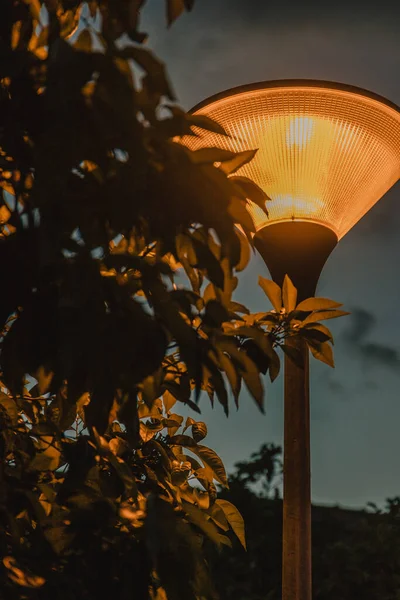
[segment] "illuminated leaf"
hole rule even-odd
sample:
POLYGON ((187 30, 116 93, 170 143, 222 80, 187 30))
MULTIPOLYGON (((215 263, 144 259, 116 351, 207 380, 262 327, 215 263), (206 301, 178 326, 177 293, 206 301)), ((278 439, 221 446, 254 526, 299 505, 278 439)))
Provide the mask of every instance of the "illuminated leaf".
POLYGON ((297 289, 296 289, 288 275, 286 273, 284 280, 282 290, 283 304, 287 314, 294 310, 296 306, 297 296, 297 289))
POLYGON ((230 178, 231 183, 233 183, 240 188, 242 193, 247 200, 249 200, 258 206, 268 215, 268 212, 266 208, 266 202, 271 200, 264 190, 257 185, 254 181, 242 176, 237 176, 235 175, 230 178))
POLYGON ((320 312, 316 312, 311 314, 302 321, 303 326, 307 324, 317 322, 321 320, 325 320, 339 317, 349 315, 350 313, 345 311, 333 309, 331 310, 321 310, 320 312))
POLYGON ((192 151, 188 151, 190 159, 194 164, 199 164, 220 162, 233 159, 236 155, 235 152, 215 147, 205 147, 192 151))
POLYGON ((208 430, 207 429, 207 425, 203 422, 199 421, 197 422, 192 424, 192 434, 194 439, 197 443, 203 440, 207 435, 208 430))
POLYGON ((311 297, 301 302, 296 306, 296 310, 307 311, 311 311, 336 308, 343 305, 340 303, 338 303, 329 299, 320 297, 311 297))
POLYGON ((318 360, 334 368, 334 361, 332 348, 329 342, 324 342, 320 343, 312 341, 307 339, 306 341, 309 348, 313 356, 318 360))
POLYGON ((282 305, 282 293, 280 287, 274 282, 263 277, 259 276, 258 282, 260 286, 269 299, 274 309, 278 312, 280 312, 282 305))
POLYGON ((245 550, 246 550, 245 530, 243 518, 237 509, 233 504, 226 500, 221 499, 217 499, 216 502, 217 505, 222 508, 226 518, 245 550))
POLYGON ((209 448, 205 446, 195 444, 193 447, 190 447, 191 452, 197 455, 212 471, 214 478, 221 484, 225 487, 228 487, 228 482, 226 472, 223 464, 221 459, 214 451, 209 448))
POLYGON ((248 150, 236 153, 235 156, 227 160, 221 162, 219 169, 223 171, 225 174, 230 175, 234 173, 238 170, 243 166, 251 161, 257 153, 257 149, 255 150, 248 150))
POLYGON ((210 118, 205 115, 197 115, 187 114, 186 118, 190 124, 190 125, 194 126, 225 136, 229 136, 225 129, 218 123, 214 120, 210 118))

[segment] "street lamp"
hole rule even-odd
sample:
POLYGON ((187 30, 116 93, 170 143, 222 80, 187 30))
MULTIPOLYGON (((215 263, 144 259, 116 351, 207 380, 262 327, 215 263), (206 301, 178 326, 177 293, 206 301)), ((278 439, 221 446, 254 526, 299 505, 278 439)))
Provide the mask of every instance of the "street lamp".
MULTIPOLYGON (((400 178, 400 108, 384 98, 359 88, 335 83, 303 80, 283 80, 253 84, 228 90, 205 100, 192 109, 191 113, 206 115, 221 124, 231 137, 197 130, 198 137, 185 138, 185 143, 192 151, 207 145, 237 151, 259 148, 255 158, 236 173, 254 180, 273 201, 268 203, 269 219, 257 205, 248 202, 248 208, 256 225, 255 246, 263 258, 275 282, 281 286, 286 272, 297 288, 299 301, 314 295, 322 268, 337 243, 400 178)), ((282 600, 311 600, 311 507, 310 484, 309 380, 308 353, 305 343, 291 338, 303 354, 305 366, 302 370, 285 355, 283 547, 282 600)))

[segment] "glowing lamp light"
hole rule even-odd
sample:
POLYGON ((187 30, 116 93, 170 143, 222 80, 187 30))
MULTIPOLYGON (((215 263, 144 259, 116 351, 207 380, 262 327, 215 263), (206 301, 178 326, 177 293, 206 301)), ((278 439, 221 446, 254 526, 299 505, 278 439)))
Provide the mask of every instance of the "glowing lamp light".
POLYGON ((252 162, 242 168, 238 173, 255 181, 273 200, 267 205, 270 215, 268 220, 260 209, 251 204, 250 209, 258 230, 279 221, 307 220, 327 227, 335 233, 338 239, 342 238, 358 221, 397 181, 400 175, 400 109, 385 99, 366 91, 350 86, 315 81, 275 81, 236 88, 209 98, 193 109, 192 113, 207 115, 225 127, 231 138, 198 130, 199 138, 185 138, 185 142, 192 150, 208 145, 236 151, 258 148, 258 153, 252 162))

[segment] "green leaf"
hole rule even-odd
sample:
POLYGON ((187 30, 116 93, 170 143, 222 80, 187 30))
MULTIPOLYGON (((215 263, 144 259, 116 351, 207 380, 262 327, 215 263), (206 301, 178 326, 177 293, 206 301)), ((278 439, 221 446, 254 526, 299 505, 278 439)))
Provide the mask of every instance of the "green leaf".
POLYGON ((321 320, 326 320, 343 316, 349 315, 350 313, 345 311, 333 309, 331 310, 325 310, 317 311, 311 314, 305 318, 302 324, 303 326, 307 324, 317 322, 321 320))
POLYGON ((287 313, 289 313, 294 310, 296 306, 297 296, 297 289, 296 289, 288 275, 286 273, 284 280, 282 290, 283 301, 284 307, 287 313))
POLYGON ((310 311, 330 309, 336 308, 343 305, 340 303, 338 303, 329 299, 320 297, 313 297, 306 299, 301 302, 296 306, 296 310, 306 311, 310 311))
POLYGON ((318 360, 332 367, 333 369, 334 365, 333 351, 329 342, 321 342, 323 343, 314 342, 310 340, 305 340, 313 356, 318 360))
POLYGON ((221 499, 217 499, 216 504, 221 507, 232 529, 238 538, 242 545, 246 551, 245 529, 244 522, 243 518, 237 508, 233 504, 226 500, 221 499))
POLYGON ((280 312, 282 305, 282 293, 280 287, 274 282, 263 277, 259 276, 258 282, 260 286, 269 299, 272 305, 276 312, 280 312))
POLYGON ((233 174, 243 166, 251 161, 254 157, 257 152, 257 148, 256 150, 248 150, 236 153, 235 156, 229 159, 222 162, 219 168, 221 170, 226 174, 229 175, 233 174))

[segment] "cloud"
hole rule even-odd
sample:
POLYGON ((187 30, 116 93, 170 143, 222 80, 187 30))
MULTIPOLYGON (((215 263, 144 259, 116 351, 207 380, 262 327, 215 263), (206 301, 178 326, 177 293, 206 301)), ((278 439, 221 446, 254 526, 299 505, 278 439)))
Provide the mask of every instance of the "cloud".
POLYGON ((351 309, 350 322, 350 327, 342 335, 348 344, 349 349, 356 353, 363 363, 364 369, 370 369, 375 366, 382 366, 396 371, 400 374, 400 352, 394 347, 377 342, 366 341, 366 339, 374 328, 377 322, 376 317, 369 311, 359 308, 351 309))
POLYGON ((370 332, 376 323, 376 317, 370 312, 360 308, 354 308, 350 310, 351 314, 349 318, 350 326, 344 333, 343 336, 349 343, 356 345, 360 343, 370 332))

